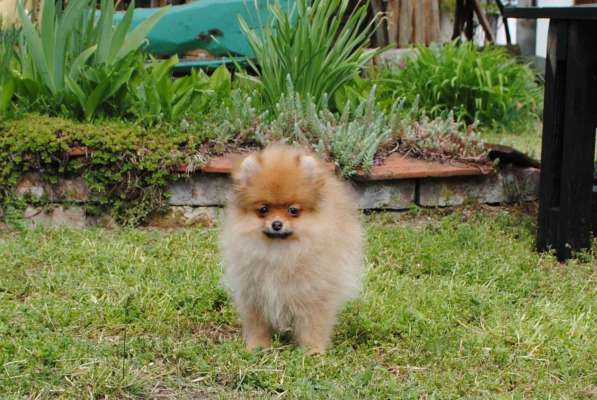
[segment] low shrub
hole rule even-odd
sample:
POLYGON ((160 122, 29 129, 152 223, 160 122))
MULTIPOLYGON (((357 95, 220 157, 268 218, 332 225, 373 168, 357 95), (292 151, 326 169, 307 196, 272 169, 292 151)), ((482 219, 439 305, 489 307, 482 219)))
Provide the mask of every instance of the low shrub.
POLYGON ((327 107, 327 99, 333 99, 336 91, 360 73, 363 68, 380 50, 365 49, 377 23, 377 17, 367 24, 367 2, 358 1, 355 9, 350 11, 350 0, 297 0, 295 7, 291 10, 284 10, 277 1, 268 6, 272 16, 261 33, 251 29, 248 22, 241 18, 241 28, 245 34, 255 56, 255 63, 249 63, 257 77, 245 76, 256 83, 269 107, 273 108, 283 96, 287 96, 287 80, 291 79, 295 91, 305 99, 310 96, 318 108, 327 107))
POLYGON ((328 108, 318 109, 315 101, 308 97, 304 99, 294 89, 290 79, 287 83, 287 94, 274 107, 274 113, 260 113, 252 104, 250 98, 243 102, 240 95, 236 95, 235 105, 221 114, 224 118, 220 124, 214 123, 214 138, 239 147, 260 147, 272 142, 282 141, 310 146, 326 158, 334 162, 343 176, 352 176, 358 171, 368 172, 374 164, 390 154, 396 152, 414 157, 441 161, 456 160, 479 163, 487 162, 485 146, 476 131, 476 127, 454 119, 452 115, 432 118, 428 116, 415 105, 411 107, 402 99, 396 100, 387 112, 380 109, 375 86, 371 89, 364 101, 360 101, 354 106, 348 101, 342 113, 334 113, 328 108))
POLYGON ((340 102, 351 96, 364 98, 371 85, 376 84, 378 88, 380 106, 387 111, 398 98, 405 98, 407 106, 418 106, 419 110, 432 118, 445 117, 452 113, 457 120, 470 124, 476 121, 481 129, 503 130, 515 132, 524 131, 533 126, 538 119, 542 106, 542 90, 536 75, 529 66, 522 64, 503 49, 495 47, 480 49, 471 43, 460 43, 455 42, 441 46, 425 47, 421 46, 416 49, 416 55, 410 58, 401 67, 385 68, 373 72, 370 80, 358 79, 353 82, 350 88, 340 93, 340 102))

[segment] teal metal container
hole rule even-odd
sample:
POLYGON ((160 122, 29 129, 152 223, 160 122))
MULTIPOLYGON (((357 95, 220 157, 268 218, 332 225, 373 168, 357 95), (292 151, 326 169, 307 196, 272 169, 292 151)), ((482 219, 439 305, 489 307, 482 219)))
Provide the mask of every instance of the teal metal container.
MULTIPOLYGON (((241 61, 245 58, 253 56, 249 44, 240 28, 239 17, 245 18, 250 27, 258 30, 269 22, 268 0, 200 0, 189 4, 174 6, 163 16, 148 35, 148 49, 151 53, 160 55, 177 54, 196 49, 204 49, 213 55, 223 59, 211 60, 187 60, 180 63, 178 68, 201 67, 214 67, 220 64, 241 61)), ((156 12, 157 8, 139 8, 134 11, 132 26, 136 26, 156 12)), ((296 0, 278 0, 282 7, 290 12, 296 0)), ((114 21, 118 22, 124 17, 124 12, 115 13, 114 21)))

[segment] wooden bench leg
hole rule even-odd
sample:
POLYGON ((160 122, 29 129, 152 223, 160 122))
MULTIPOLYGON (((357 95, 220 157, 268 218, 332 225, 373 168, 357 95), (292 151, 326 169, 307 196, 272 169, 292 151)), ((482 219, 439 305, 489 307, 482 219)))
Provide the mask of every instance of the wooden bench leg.
POLYGON ((537 245, 541 251, 551 247, 555 249, 558 259, 563 260, 569 258, 574 251, 590 247, 590 236, 592 225, 592 195, 593 179, 597 98, 597 55, 591 50, 593 39, 597 34, 597 27, 590 22, 580 21, 561 22, 555 20, 550 28, 548 44, 551 56, 548 60, 546 72, 546 90, 542 158, 544 157, 541 181, 542 185, 538 239, 537 245), (564 37, 567 44, 561 43, 564 37))
POLYGON ((542 252, 552 248, 558 243, 558 224, 560 217, 560 174, 562 158, 562 147, 565 91, 566 87, 566 69, 568 34, 568 21, 551 20, 549 28, 545 77, 544 113, 543 124, 539 208, 537 240, 537 249, 542 252))
POLYGON ((560 228, 562 236, 560 246, 566 246, 561 253, 561 257, 569 257, 570 252, 591 247, 593 181, 594 165, 595 137, 597 106, 597 56, 594 45, 597 34, 597 27, 593 21, 575 21, 570 23, 568 41, 568 61, 566 85, 566 109, 564 123, 563 158, 562 171, 560 228))

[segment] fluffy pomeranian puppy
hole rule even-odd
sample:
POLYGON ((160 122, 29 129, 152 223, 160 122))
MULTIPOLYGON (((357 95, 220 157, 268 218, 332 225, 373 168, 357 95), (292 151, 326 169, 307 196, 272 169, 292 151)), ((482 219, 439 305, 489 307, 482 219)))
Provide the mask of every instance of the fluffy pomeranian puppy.
POLYGON ((272 332, 291 332, 298 344, 310 353, 323 353, 330 341, 337 314, 344 303, 358 294, 362 270, 362 233, 354 202, 349 190, 319 158, 307 151, 285 145, 277 144, 247 156, 233 170, 234 189, 226 211, 221 237, 224 271, 223 282, 230 290, 241 318, 247 349, 270 347, 272 332))

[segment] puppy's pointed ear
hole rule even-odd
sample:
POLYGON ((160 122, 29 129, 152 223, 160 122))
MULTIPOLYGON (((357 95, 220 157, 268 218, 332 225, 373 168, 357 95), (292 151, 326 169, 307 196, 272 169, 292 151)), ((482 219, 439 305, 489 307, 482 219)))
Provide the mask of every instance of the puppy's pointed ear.
POLYGON ((313 178, 317 178, 321 173, 321 167, 320 163, 314 156, 310 155, 299 155, 297 158, 297 162, 302 170, 308 177, 313 178))
POLYGON ((254 154, 249 155, 243 159, 234 169, 232 175, 233 180, 239 185, 243 186, 247 185, 252 177, 257 174, 261 167, 259 158, 258 154, 254 154))

